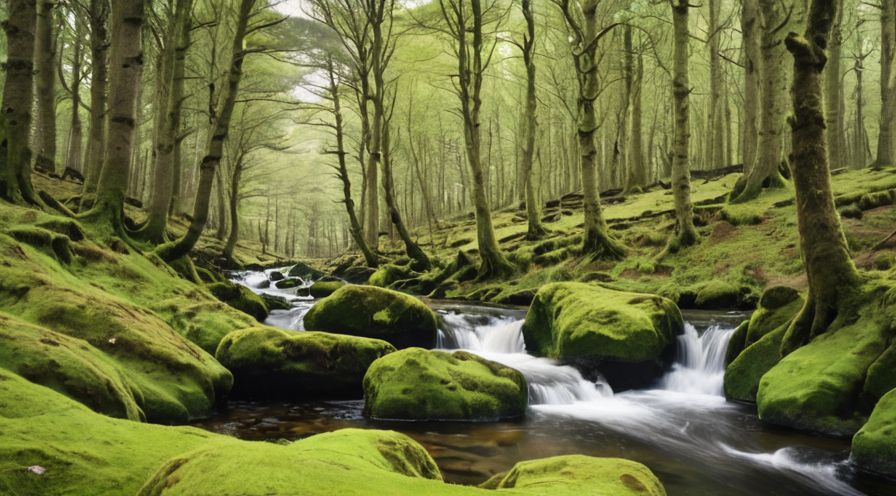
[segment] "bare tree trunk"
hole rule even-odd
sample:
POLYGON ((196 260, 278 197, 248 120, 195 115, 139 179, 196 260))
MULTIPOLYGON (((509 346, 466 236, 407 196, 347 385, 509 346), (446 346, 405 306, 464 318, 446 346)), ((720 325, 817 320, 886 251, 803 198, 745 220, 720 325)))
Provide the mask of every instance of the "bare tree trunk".
POLYGON ((625 32, 626 84, 628 88, 627 92, 629 99, 628 133, 627 158, 627 171, 624 190, 628 192, 640 191, 642 187, 646 185, 646 174, 642 141, 642 94, 643 62, 640 52, 635 57, 632 39, 631 26, 626 26, 625 32))
POLYGON ((802 252, 809 283, 809 293, 802 311, 791 324, 782 344, 782 352, 786 354, 809 341, 812 337, 826 331, 836 317, 848 321, 841 307, 852 303, 852 296, 859 288, 859 278, 852 260, 834 203, 826 147, 822 84, 822 71, 827 60, 826 48, 837 8, 836 0, 813 0, 805 35, 791 33, 786 40, 786 45, 794 59, 794 78, 792 94, 794 107, 792 172, 796 194, 797 213, 802 252))
POLYGON ((36 15, 35 0, 9 0, 7 6, 9 18, 3 23, 7 46, 6 75, 2 99, 2 135, 3 141, 0 147, 0 197, 14 203, 35 202, 31 182, 31 152, 29 136, 31 132, 36 15))
POLYGON ((760 118, 760 128, 757 161, 741 179, 735 187, 732 197, 733 201, 741 202, 749 200, 759 195, 763 187, 781 187, 785 182, 779 171, 784 152, 784 131, 786 112, 786 83, 785 49, 782 41, 788 22, 788 15, 784 11, 785 6, 779 0, 759 0, 760 16, 762 23, 761 63, 759 72, 761 89, 760 118))
POLYGON ((124 236, 123 214, 124 198, 126 193, 135 146, 137 109, 143 69, 144 55, 142 41, 142 29, 144 18, 144 0, 119 0, 112 12, 110 57, 109 110, 106 116, 107 137, 102 170, 98 183, 96 201, 92 209, 86 213, 86 217, 110 223, 113 233, 124 236))
POLYGON ((56 43, 54 29, 54 18, 56 3, 52 0, 37 0, 37 23, 35 33, 35 89, 37 104, 37 119, 34 138, 35 160, 34 169, 46 172, 54 172, 56 168, 56 75, 55 67, 56 59, 56 43))
POLYGON ((896 0, 881 0, 881 68, 880 83, 881 101, 880 122, 877 151, 877 156, 874 163, 874 167, 885 167, 893 165, 893 143, 894 119, 896 115, 896 97, 894 93, 896 89, 896 52, 896 0))
POLYGON ((161 123, 156 141, 153 187, 149 205, 147 221, 139 233, 142 237, 156 243, 166 242, 167 221, 172 201, 174 187, 175 163, 175 151, 181 120, 181 111, 184 99, 185 69, 186 52, 190 43, 192 0, 177 0, 173 21, 162 58, 167 68, 161 72, 169 76, 165 85, 168 89, 166 98, 161 108, 157 110, 156 117, 161 123))
POLYGON ((109 13, 108 5, 106 0, 90 0, 89 13, 91 61, 91 77, 90 86, 91 104, 89 122, 89 133, 86 153, 84 162, 85 170, 84 197, 91 196, 95 193, 96 187, 102 168, 103 152, 105 148, 105 130, 104 125, 106 113, 107 63, 107 34, 106 25, 109 13))
POLYGON ((708 139, 707 168, 710 170, 726 166, 725 161, 725 135, 724 114, 722 94, 725 83, 721 63, 721 31, 720 20, 722 0, 709 0, 709 38, 708 42, 710 66, 710 102, 708 139))
POLYGON ((674 36, 673 98, 675 119, 672 167, 672 187, 675 205, 676 219, 676 232, 664 252, 673 252, 680 248, 695 244, 700 238, 693 223, 693 209, 689 168, 689 140, 690 136, 689 117, 689 98, 690 92, 688 56, 689 26, 688 28, 689 12, 688 0, 671 0, 673 16, 674 36))
POLYGON ((234 169, 231 178, 228 198, 228 202, 230 221, 230 228, 225 246, 222 255, 226 260, 232 260, 234 251, 239 238, 239 213, 240 191, 240 182, 242 177, 243 167, 243 161, 241 155, 234 160, 234 169))
POLYGON ((82 149, 83 133, 80 115, 81 100, 80 93, 82 78, 82 68, 83 54, 82 50, 83 20, 79 14, 75 13, 74 18, 74 35, 71 68, 72 80, 69 87, 71 95, 71 111, 69 137, 66 152, 65 167, 78 171, 82 171, 82 149))
POLYGON ((188 254, 193 248, 200 237, 208 219, 212 189, 216 173, 222 158, 224 144, 229 132, 230 123, 242 75, 242 68, 246 53, 244 42, 247 33, 249 18, 252 13, 256 0, 241 0, 237 15, 235 32, 232 42, 230 62, 228 68, 227 84, 220 99, 220 107, 217 111, 205 154, 200 165, 200 176, 192 220, 187 232, 180 240, 159 247, 158 252, 165 261, 174 261, 188 254))
POLYGON ((536 40, 534 15, 531 5, 531 0, 522 0, 522 12, 526 22, 526 33, 523 38, 521 45, 527 75, 525 111, 524 116, 524 147, 521 158, 521 171, 525 188, 525 199, 527 215, 527 239, 537 239, 545 235, 546 231, 541 222, 541 205, 535 188, 536 180, 534 169, 534 159, 536 151, 536 137, 538 130, 537 107, 537 87, 535 57, 535 46, 536 40))
POLYGON ((841 110, 842 104, 841 57, 843 40, 842 25, 842 0, 837 0, 838 14, 834 23, 829 50, 829 60, 825 67, 824 77, 826 110, 825 115, 827 125, 826 132, 826 137, 828 144, 828 161, 831 166, 836 167, 845 166, 847 161, 842 146, 842 136, 845 132, 844 118, 841 110))

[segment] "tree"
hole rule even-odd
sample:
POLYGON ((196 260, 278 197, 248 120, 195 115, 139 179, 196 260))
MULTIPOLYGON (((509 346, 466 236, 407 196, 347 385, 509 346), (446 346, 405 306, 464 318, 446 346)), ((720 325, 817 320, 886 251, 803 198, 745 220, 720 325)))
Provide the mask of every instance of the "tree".
POLYGON ((804 306, 796 318, 790 324, 782 344, 782 352, 786 354, 829 329, 835 319, 850 323, 849 315, 855 315, 856 295, 860 288, 860 280, 850 253, 833 197, 826 146, 822 83, 822 72, 827 61, 827 48, 837 8, 836 0, 813 0, 805 33, 801 35, 791 32, 786 39, 786 47, 793 56, 794 74, 792 97, 794 112, 792 123, 792 170, 796 196, 797 215, 802 252, 809 283, 809 292, 804 306))
MULTIPOLYGON (((485 39, 485 20, 481 0, 439 0, 439 6, 448 31, 453 38, 454 44, 452 48, 456 57, 458 71, 455 85, 456 93, 460 101, 460 113, 462 118, 467 159, 472 177, 473 195, 480 260, 479 275, 481 279, 504 276, 512 273, 514 269, 499 248, 492 223, 490 206, 487 194, 481 154, 481 133, 482 87, 485 71, 491 60, 495 42, 489 48, 485 39)), ((494 11, 496 5, 489 5, 487 10, 494 11)))
POLYGON ((521 42, 516 44, 521 50, 526 71, 526 89, 524 118, 524 133, 525 133, 520 172, 525 188, 525 199, 527 215, 527 239, 537 239, 545 235, 546 231, 541 222, 541 214, 540 203, 535 187, 534 161, 536 153, 536 140, 538 132, 537 105, 537 77, 535 59, 536 39, 534 15, 530 0, 521 0, 521 8, 526 24, 526 31, 521 42))
POLYGON ((629 192, 639 192, 646 183, 646 170, 642 145, 642 96, 643 62, 640 50, 636 56, 632 38, 632 29, 631 25, 626 25, 624 34, 625 66, 625 81, 628 99, 628 132, 627 157, 626 161, 627 169, 624 191, 629 192))
POLYGON ((7 45, 6 77, 2 99, 2 121, 3 141, 0 150, 0 198, 16 203, 35 201, 31 184, 31 150, 29 144, 29 137, 31 129, 31 106, 33 91, 34 34, 36 22, 35 2, 31 0, 9 0, 8 5, 8 18, 3 24, 7 45))
POLYGON ((103 158, 103 165, 97 187, 96 202, 84 217, 110 225, 113 234, 125 237, 123 215, 124 201, 135 144, 135 135, 138 95, 141 83, 144 57, 142 39, 142 29, 144 18, 144 0, 121 0, 116 2, 112 11, 109 82, 108 111, 105 124, 107 137, 103 158))
POLYGON ((880 17, 881 29, 881 67, 880 84, 881 108, 876 160, 873 165, 877 167, 884 167, 893 165, 893 133, 896 128, 896 108, 896 97, 893 96, 896 91, 896 52, 896 0, 881 0, 881 13, 880 17))
POLYGON ((725 151, 726 141, 723 91, 725 83, 721 62, 721 35, 722 27, 720 23, 722 0, 708 0, 709 20, 707 45, 709 50, 710 72, 710 97, 708 122, 710 126, 707 152, 708 168, 713 169, 725 166, 725 151))
MULTIPOLYGON (((60 81, 71 96, 71 112, 69 133, 64 162, 64 168, 79 171, 83 170, 82 158, 82 149, 83 133, 80 115, 82 102, 81 97, 81 85, 84 75, 82 70, 83 56, 83 42, 82 38, 83 32, 83 21, 80 11, 71 5, 69 11, 72 15, 74 25, 72 43, 71 68, 71 83, 66 86, 65 79, 60 76, 60 81)), ((60 74, 62 74, 62 60, 60 56, 60 74)))
POLYGON ((554 0, 561 10, 572 40, 571 52, 577 77, 578 89, 577 130, 580 169, 583 186, 584 225, 583 253, 593 255, 599 258, 616 259, 621 258, 625 252, 623 246, 610 236, 601 208, 597 182, 597 150, 595 144, 595 135, 599 126, 596 109, 596 102, 599 94, 598 67, 596 57, 599 41, 616 25, 611 25, 599 31, 597 26, 598 0, 554 0))
POLYGON ((825 115, 827 125, 826 129, 829 154, 829 164, 835 167, 841 167, 846 165, 847 161, 844 148, 844 137, 846 133, 843 112, 843 99, 841 65, 842 56, 843 34, 842 26, 843 22, 843 0, 837 0, 838 15, 835 20, 832 32, 829 50, 829 60, 825 67, 824 77, 826 110, 825 115))
POLYGON ((35 159, 34 169, 53 173, 56 169, 56 56, 57 46, 54 25, 54 18, 56 2, 52 0, 37 0, 37 22, 35 32, 35 85, 37 118, 34 137, 35 159))
POLYGON ((689 165, 690 116, 689 97, 691 91, 689 79, 688 51, 689 31, 689 6, 687 0, 670 0, 672 8, 674 31, 673 80, 672 86, 674 107, 674 128, 672 170, 672 187, 674 199, 676 224, 675 231, 664 252, 673 252, 680 248, 695 244, 699 237, 693 221, 693 205, 691 199, 691 187, 689 165))
POLYGON ((90 40, 91 62, 89 127, 87 147, 84 161, 85 177, 82 205, 84 199, 88 199, 95 193, 96 187, 102 168, 103 155, 105 147, 105 122, 107 95, 107 49, 108 45, 107 34, 107 25, 109 9, 107 0, 90 0, 87 12, 90 31, 90 40))

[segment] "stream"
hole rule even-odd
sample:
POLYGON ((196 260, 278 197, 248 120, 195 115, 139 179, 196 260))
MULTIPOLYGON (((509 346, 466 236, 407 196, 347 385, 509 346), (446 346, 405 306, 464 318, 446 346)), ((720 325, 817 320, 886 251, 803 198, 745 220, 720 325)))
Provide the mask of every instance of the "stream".
MULTIPOLYGON (((525 420, 500 423, 376 421, 362 416, 363 400, 342 401, 248 402, 233 401, 219 416, 199 422, 197 426, 249 440, 291 440, 346 427, 390 429, 408 434, 427 448, 450 483, 476 484, 522 460, 574 453, 596 456, 629 458, 647 465, 661 479, 670 495, 894 495, 894 481, 881 480, 854 470, 849 461, 849 441, 808 435, 761 424, 752 406, 727 402, 723 396, 724 354, 733 329, 746 317, 744 313, 685 311, 686 332, 678 338, 676 360, 671 370, 651 389, 615 393, 603 380, 587 381, 575 368, 526 354, 521 329, 525 309, 466 303, 429 301, 430 306, 443 318, 437 346, 444 349, 464 349, 520 370, 528 381, 530 404, 525 420)), ((233 280, 257 291, 289 298, 294 308, 272 312, 266 323, 301 332, 303 317, 315 300, 295 296, 295 290, 262 289, 265 273, 236 273, 233 280)))

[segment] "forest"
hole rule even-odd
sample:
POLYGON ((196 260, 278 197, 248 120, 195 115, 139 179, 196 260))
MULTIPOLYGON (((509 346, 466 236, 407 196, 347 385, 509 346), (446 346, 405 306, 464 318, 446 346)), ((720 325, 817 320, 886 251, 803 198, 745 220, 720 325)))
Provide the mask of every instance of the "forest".
POLYGON ((0 495, 392 495, 501 493, 531 495, 890 495, 896 493, 896 0, 163 0, 4 0, 2 4, 0 150, 0 495))

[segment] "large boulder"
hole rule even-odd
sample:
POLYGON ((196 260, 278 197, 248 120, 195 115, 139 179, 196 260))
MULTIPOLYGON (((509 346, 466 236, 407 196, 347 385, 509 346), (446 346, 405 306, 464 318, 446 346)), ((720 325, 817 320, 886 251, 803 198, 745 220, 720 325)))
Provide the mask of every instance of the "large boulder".
POLYGON ((347 284, 346 282, 338 278, 331 276, 325 276, 322 278, 313 282, 309 289, 309 295, 314 298, 323 298, 328 296, 347 284))
POLYGON ((412 420, 471 420, 478 421, 517 418, 523 416, 528 402, 527 384, 519 371, 463 351, 450 352, 410 348, 383 357, 372 364, 364 378, 365 412, 374 418, 412 420))
POLYGON ((596 370, 603 374, 614 389, 626 389, 648 385, 667 369, 673 357, 675 337, 683 332, 683 319, 675 303, 661 296, 617 291, 586 283, 564 282, 545 285, 536 294, 523 325, 523 333, 527 349, 533 354, 557 359, 574 364, 588 372, 596 370))
POLYGON ((287 274, 290 277, 295 277, 305 279, 318 279, 326 275, 321 271, 304 262, 297 262, 294 266, 290 268, 287 274))
POLYGON ((359 397, 364 374, 373 361, 395 350, 393 346, 384 341, 358 337, 314 332, 291 332, 269 327, 257 327, 232 332, 221 341, 216 354, 217 360, 234 374, 233 394, 243 397, 256 398, 277 398, 300 399, 310 396, 319 397, 359 397))
POLYGON ((881 398, 874 409, 868 421, 853 438, 851 459, 863 470, 879 473, 892 478, 896 478, 896 390, 895 388, 881 398))
POLYGON ((758 307, 749 320, 738 327, 728 344, 726 372, 724 378, 724 388, 726 397, 731 400, 746 402, 755 402, 761 377, 781 360, 781 343, 790 321, 802 308, 804 300, 797 290, 786 287, 773 287, 766 290, 760 299, 758 307))
POLYGON ((581 455, 566 455, 519 462, 510 471, 494 476, 480 487, 501 490, 515 489, 523 491, 530 490, 538 494, 584 494, 626 496, 665 496, 666 492, 659 480, 648 468, 639 463, 628 460, 615 458, 598 458, 581 455), (575 492, 576 487, 582 492, 575 492))
POLYGON ((263 322, 267 317, 269 313, 269 309, 263 298, 244 286, 227 281, 223 281, 206 285, 207 287, 214 296, 228 305, 253 317, 259 322, 263 322))
POLYGON ((304 319, 305 329, 354 335, 385 340, 399 348, 414 346, 429 348, 435 347, 437 332, 437 318, 434 312, 418 299, 399 292, 370 286, 348 285, 341 287, 329 296, 322 299, 309 310, 304 319))

